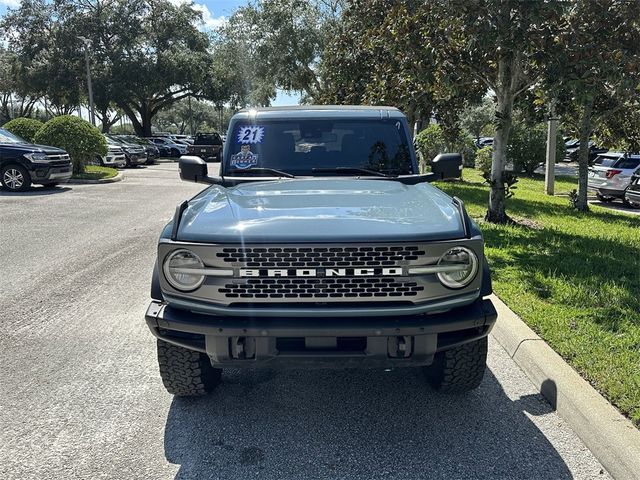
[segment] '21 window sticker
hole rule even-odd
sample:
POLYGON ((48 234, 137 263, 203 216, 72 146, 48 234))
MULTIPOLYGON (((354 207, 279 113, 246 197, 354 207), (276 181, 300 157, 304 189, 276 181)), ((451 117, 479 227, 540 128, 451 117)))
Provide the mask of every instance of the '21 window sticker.
POLYGON ((257 144, 262 143, 264 136, 264 126, 254 126, 240 126, 238 130, 237 139, 236 139, 238 144, 257 144))

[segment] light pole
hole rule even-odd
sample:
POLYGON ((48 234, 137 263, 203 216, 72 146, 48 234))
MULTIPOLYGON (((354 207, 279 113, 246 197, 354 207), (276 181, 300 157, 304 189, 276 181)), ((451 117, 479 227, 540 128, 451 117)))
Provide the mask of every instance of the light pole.
POLYGON ((93 98, 92 82, 91 78, 90 67, 89 52, 90 40, 85 37, 79 36, 78 35, 78 39, 83 42, 85 48, 84 49, 86 68, 88 90, 89 100, 89 115, 91 124, 95 126, 95 118, 93 98))
POLYGON ((555 113, 555 101, 552 101, 549 111, 546 154, 545 177, 545 194, 554 196, 555 169, 556 157, 556 136, 558 119, 555 113))

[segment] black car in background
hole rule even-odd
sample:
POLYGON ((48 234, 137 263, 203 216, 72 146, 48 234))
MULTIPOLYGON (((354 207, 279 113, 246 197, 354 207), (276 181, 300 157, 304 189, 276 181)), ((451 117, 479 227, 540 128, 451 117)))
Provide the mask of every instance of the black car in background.
POLYGON ((49 146, 31 144, 4 129, 0 129, 0 182, 6 190, 17 192, 26 190, 33 184, 52 186, 62 182, 66 182, 72 175, 72 163, 69 156, 64 150, 49 146))
POLYGON ((137 166, 143 164, 147 162, 147 156, 146 151, 144 147, 135 143, 119 138, 113 135, 107 135, 107 137, 114 141, 119 143, 125 153, 127 167, 132 167, 137 166))
POLYGON ((206 161, 221 161, 223 150, 223 142, 221 136, 216 132, 209 133, 197 133, 195 136, 193 145, 187 145, 187 154, 199 156, 201 158, 206 161))
POLYGON ((156 159, 161 158, 159 157, 167 156, 166 153, 163 155, 158 147, 157 147, 151 142, 145 139, 138 137, 134 135, 116 135, 115 137, 122 141, 142 146, 145 150, 147 159, 146 164, 149 165, 154 164, 156 159))

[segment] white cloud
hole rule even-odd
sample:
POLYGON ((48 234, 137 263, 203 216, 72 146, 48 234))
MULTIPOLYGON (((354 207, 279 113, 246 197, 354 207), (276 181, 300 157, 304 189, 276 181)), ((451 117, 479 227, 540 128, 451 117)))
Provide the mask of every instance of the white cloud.
POLYGON ((20 0, 0 0, 0 5, 5 5, 3 6, 15 8, 19 6, 20 2, 20 0))
MULTIPOLYGON (((193 8, 197 11, 201 13, 202 19, 202 26, 206 29, 213 29, 218 27, 224 24, 226 20, 225 16, 214 17, 212 13, 206 5, 199 3, 193 2, 190 0, 169 0, 175 5, 188 4, 192 4, 193 8)), ((4 1, 12 2, 13 1, 19 2, 19 0, 0 0, 0 3, 4 1)))

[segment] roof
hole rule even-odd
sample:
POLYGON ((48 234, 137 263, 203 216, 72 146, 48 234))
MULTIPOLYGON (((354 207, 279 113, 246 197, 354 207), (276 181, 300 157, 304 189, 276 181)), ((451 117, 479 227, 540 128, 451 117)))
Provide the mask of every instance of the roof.
POLYGON ((343 105, 301 105, 297 106, 265 107, 243 109, 236 113, 234 117, 245 118, 299 118, 305 117, 326 118, 340 118, 338 117, 381 119, 386 118, 404 118, 404 114, 395 107, 383 106, 343 105))

